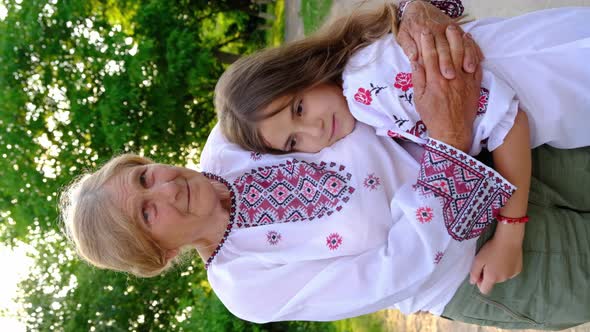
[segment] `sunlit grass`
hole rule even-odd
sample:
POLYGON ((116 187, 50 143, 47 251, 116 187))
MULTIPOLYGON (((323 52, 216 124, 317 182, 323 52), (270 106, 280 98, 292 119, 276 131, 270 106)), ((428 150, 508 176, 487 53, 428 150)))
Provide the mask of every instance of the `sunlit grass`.
POLYGON ((335 327, 336 331, 343 332, 379 332, 386 331, 395 332, 390 329, 385 322, 382 313, 378 312, 376 313, 370 314, 354 318, 347 319, 333 322, 331 324, 335 327))
POLYGON ((278 0, 272 4, 268 4, 268 13, 274 15, 275 19, 266 23, 271 25, 270 29, 266 35, 266 42, 267 46, 277 46, 283 43, 285 38, 285 0, 278 0))

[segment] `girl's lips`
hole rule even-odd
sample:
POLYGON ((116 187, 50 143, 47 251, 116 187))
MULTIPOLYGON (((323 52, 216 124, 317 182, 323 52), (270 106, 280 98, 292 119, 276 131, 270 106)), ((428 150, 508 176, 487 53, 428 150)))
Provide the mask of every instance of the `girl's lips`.
POLYGON ((336 122, 335 115, 334 113, 332 121, 332 125, 331 132, 329 140, 332 141, 332 140, 334 137, 334 136, 336 129, 336 124, 337 126, 336 122))

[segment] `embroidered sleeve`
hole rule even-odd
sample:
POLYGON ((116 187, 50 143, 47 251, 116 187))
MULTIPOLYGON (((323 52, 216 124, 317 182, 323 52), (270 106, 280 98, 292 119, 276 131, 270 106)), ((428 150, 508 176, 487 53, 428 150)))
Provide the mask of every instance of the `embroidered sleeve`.
POLYGON ((506 204, 516 188, 492 169, 484 165, 470 156, 452 147, 434 139, 428 139, 420 167, 420 171, 415 189, 423 196, 435 196, 441 200, 445 225, 450 235, 458 241, 478 237, 497 215, 500 208, 506 204))
MULTIPOLYGON (((461 0, 431 0, 427 2, 429 2, 436 7, 442 11, 447 15, 452 18, 457 18, 461 16, 464 12, 464 8, 461 0)), ((402 15, 402 11, 405 7, 405 5, 409 0, 404 0, 399 3, 398 8, 398 18, 401 19, 402 15)))

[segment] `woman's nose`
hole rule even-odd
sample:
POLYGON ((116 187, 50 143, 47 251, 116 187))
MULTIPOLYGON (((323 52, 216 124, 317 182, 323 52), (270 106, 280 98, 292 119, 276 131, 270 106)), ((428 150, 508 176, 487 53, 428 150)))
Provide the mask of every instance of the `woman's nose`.
POLYGON ((152 186, 151 190, 152 194, 164 199, 170 202, 176 201, 181 190, 180 184, 176 183, 178 182, 173 180, 172 181, 168 181, 156 183, 152 186))

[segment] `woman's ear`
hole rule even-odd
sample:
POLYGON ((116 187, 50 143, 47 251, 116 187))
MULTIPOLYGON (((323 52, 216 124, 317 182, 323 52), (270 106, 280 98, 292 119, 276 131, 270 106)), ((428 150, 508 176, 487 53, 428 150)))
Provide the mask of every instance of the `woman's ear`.
POLYGON ((168 262, 173 259, 178 255, 179 251, 179 249, 170 249, 172 250, 167 250, 165 256, 166 254, 166 261, 168 262))

